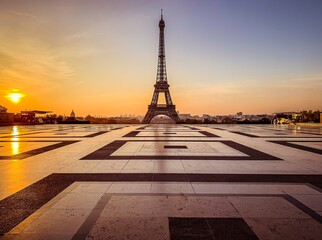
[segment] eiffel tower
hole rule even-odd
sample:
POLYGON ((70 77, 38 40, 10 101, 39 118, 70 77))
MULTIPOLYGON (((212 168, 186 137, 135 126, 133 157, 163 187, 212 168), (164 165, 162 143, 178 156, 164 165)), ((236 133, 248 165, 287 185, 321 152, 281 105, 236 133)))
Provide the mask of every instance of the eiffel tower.
POLYGON ((165 54, 165 48, 164 33, 165 23, 163 19, 162 10, 161 11, 161 19, 159 22, 159 30, 160 28, 159 40, 158 66, 157 72, 156 83, 154 86, 154 91, 151 103, 148 107, 148 110, 142 122, 142 123, 147 124, 152 120, 152 118, 158 115, 165 115, 169 117, 176 122, 179 120, 179 116, 171 99, 169 88, 169 85, 167 81, 166 67, 165 54), (164 93, 165 95, 166 104, 158 104, 159 93, 164 93))

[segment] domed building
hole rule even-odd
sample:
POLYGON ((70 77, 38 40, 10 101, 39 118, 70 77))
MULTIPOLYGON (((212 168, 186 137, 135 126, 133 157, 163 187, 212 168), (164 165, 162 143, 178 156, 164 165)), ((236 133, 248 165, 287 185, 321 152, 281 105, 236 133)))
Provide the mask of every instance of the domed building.
POLYGON ((75 120, 76 118, 76 116, 73 110, 72 111, 70 115, 69 120, 75 120))

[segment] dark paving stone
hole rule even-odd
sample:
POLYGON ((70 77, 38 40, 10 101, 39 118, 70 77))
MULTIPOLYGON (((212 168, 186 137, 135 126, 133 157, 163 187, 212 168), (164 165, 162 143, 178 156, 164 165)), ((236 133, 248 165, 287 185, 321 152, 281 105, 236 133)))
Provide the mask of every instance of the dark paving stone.
POLYGON ((117 150, 125 144, 127 143, 127 141, 117 140, 110 143, 105 146, 82 158, 81 159, 81 160, 88 159, 105 159, 108 157, 117 150))
POLYGON ((167 149, 187 149, 187 146, 183 145, 165 145, 164 148, 167 149))
POLYGON ((252 230, 245 221, 241 218, 206 218, 206 220, 214 236, 214 239, 219 240, 258 240, 258 238, 252 230))
POLYGON ((138 130, 143 130, 149 126, 143 126, 138 128, 136 129, 138 130))
MULTIPOLYGON (((170 173, 164 173, 160 174, 153 174, 152 177, 152 181, 166 181, 183 182, 190 182, 190 179, 189 174, 178 174, 174 175, 170 173)), ((146 177, 148 177, 147 175, 146 177)))
POLYGON ((242 132, 234 131, 230 131, 230 132, 244 136, 255 138, 260 137, 252 134, 242 132))
POLYGON ((286 141, 268 141, 270 142, 278 144, 289 147, 293 148, 310 152, 320 154, 322 154, 322 150, 305 146, 298 145, 293 143, 294 142, 322 142, 322 141, 305 141, 302 140, 298 141, 294 141, 290 142, 286 141))
POLYGON ((217 127, 213 127, 213 129, 221 130, 226 131, 228 129, 225 129, 217 127))
POLYGON ((219 137, 219 136, 209 132, 205 131, 200 131, 198 132, 208 137, 219 137))
MULTIPOLYGON (((78 142, 79 141, 63 141, 49 146, 43 147, 36 149, 28 151, 18 154, 10 156, 0 156, 0 160, 8 160, 19 159, 21 160, 30 157, 46 152, 62 147, 78 142)), ((49 141, 36 141, 38 142, 47 142, 49 141)), ((37 142, 35 141, 30 141, 31 142, 37 142)), ((25 142, 29 142, 29 141, 25 141, 25 142)))
POLYGON ((186 127, 192 130, 201 130, 195 127, 185 126, 186 127))
POLYGON ((99 132, 91 134, 85 136, 83 137, 89 138, 98 136, 109 132, 110 131, 99 131, 99 132))
POLYGON ((169 223, 170 239, 173 240, 198 240, 196 239, 205 240, 213 240, 215 239, 206 221, 206 219, 202 218, 171 218, 173 217, 169 218, 169 223))
POLYGON ((124 137, 135 137, 138 133, 139 135, 140 131, 132 131, 128 133, 123 136, 124 137))

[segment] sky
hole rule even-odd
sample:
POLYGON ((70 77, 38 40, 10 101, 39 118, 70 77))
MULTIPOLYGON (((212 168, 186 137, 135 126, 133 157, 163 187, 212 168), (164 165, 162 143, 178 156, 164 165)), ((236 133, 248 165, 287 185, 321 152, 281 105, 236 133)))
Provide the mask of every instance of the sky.
POLYGON ((165 21, 165 45, 168 80, 172 99, 178 112, 182 113, 219 115, 224 114, 234 114, 241 111, 246 114, 272 113, 284 111, 313 110, 322 109, 322 0, 314 0, 153 0, 0 0, 0 105, 6 106, 9 112, 17 112, 23 110, 46 110, 68 116, 73 109, 77 116, 93 115, 98 116, 114 116, 124 114, 144 115, 152 98, 157 69, 160 9, 163 9, 163 17, 165 21), (14 104, 6 96, 11 93, 20 93, 24 95, 20 102, 14 104))

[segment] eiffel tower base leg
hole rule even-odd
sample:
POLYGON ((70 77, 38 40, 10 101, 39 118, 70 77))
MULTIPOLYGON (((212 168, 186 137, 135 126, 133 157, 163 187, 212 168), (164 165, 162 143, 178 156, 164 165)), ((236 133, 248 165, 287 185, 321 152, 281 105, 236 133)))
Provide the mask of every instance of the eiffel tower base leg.
POLYGON ((154 117, 160 115, 165 115, 172 119, 173 121, 177 123, 179 121, 179 117, 177 112, 175 111, 175 107, 173 104, 172 106, 166 107, 153 107, 149 106, 148 112, 146 114, 143 120, 142 121, 143 124, 149 124, 154 117))

